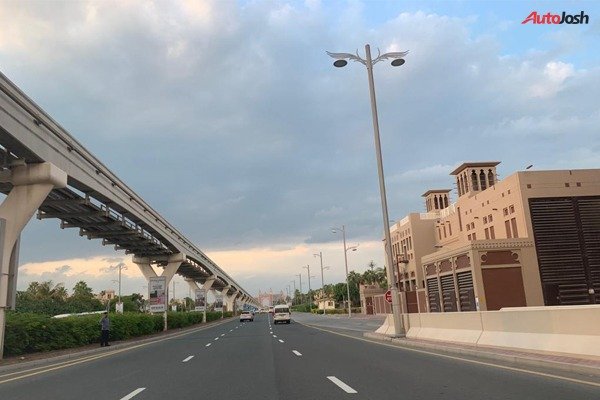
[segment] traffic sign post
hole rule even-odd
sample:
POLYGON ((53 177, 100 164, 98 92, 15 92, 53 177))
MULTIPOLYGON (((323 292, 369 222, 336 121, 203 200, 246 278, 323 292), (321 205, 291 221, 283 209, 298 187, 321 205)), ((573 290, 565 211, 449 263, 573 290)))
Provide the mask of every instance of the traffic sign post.
POLYGON ((390 304, 392 304, 392 294, 391 290, 388 290, 385 294, 385 300, 390 304))

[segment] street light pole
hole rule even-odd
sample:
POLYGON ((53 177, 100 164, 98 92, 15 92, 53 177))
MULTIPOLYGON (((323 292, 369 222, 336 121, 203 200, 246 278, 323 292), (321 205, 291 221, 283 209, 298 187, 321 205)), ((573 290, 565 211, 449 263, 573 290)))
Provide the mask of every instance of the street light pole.
POLYGON ((307 269, 308 285, 308 291, 307 296, 309 308, 310 311, 310 306, 311 302, 310 297, 311 287, 310 282, 311 278, 310 271, 310 265, 308 265, 302 268, 307 269))
POLYGON ((296 275, 294 275, 299 277, 300 292, 301 302, 302 305, 302 296, 303 298, 302 289, 302 285, 301 274, 296 275))
POLYGON ((374 133, 374 139, 376 152, 378 171, 383 222, 385 238, 385 246, 388 284, 392 293, 392 310, 394 321, 395 335, 405 335, 398 295, 398 289, 392 271, 393 265, 392 258, 391 239, 388 214, 388 210, 383 165, 379 130, 379 126, 373 75, 373 64, 383 60, 392 59, 391 66, 402 66, 405 62, 404 58, 408 53, 408 51, 400 52, 392 52, 381 55, 380 53, 373 61, 371 56, 370 45, 366 44, 365 47, 366 60, 357 55, 346 53, 327 53, 333 58, 337 60, 333 63, 337 67, 342 67, 346 65, 348 59, 359 62, 366 66, 368 75, 374 133))
POLYGON ((381 200, 382 214, 385 236, 385 246, 387 269, 386 269, 388 281, 391 286, 392 298, 392 310, 394 321, 395 335, 401 335, 405 334, 400 308, 397 285, 393 278, 393 267, 390 228, 389 223, 387 199, 384 175, 382 156, 376 100, 373 72, 373 64, 371 56, 370 46, 367 43, 365 50, 367 61, 367 68, 369 83, 374 134, 379 180, 381 200))
POLYGON ((331 232, 336 233, 337 230, 341 230, 343 238, 344 254, 345 266, 346 278, 347 288, 348 310, 348 317, 351 318, 351 307, 350 298, 349 279, 347 253, 349 250, 356 251, 358 245, 356 246, 347 247, 346 243, 345 226, 346 225, 342 225, 342 228, 333 228, 331 232))

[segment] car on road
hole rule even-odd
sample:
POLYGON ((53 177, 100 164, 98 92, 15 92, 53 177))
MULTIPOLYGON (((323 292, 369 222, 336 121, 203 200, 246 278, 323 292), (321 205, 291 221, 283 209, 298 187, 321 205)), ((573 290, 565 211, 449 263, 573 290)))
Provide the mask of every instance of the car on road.
POLYGON ((274 324, 281 323, 285 323, 290 324, 291 318, 291 313, 289 307, 286 305, 278 305, 274 307, 273 316, 273 320, 274 324))
POLYGON ((254 321, 254 315, 249 311, 243 311, 240 315, 240 322, 251 321, 251 322, 254 321))

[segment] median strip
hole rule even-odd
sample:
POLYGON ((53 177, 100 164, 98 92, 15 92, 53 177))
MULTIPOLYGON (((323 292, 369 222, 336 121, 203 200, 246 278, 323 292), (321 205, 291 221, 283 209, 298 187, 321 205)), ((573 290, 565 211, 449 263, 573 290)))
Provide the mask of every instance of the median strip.
POLYGON ((347 393, 353 393, 351 394, 358 393, 358 392, 348 385, 336 377, 334 376, 328 376, 327 378, 347 393))
POLYGON ((131 399, 138 394, 145 390, 147 388, 138 388, 124 397, 123 397, 119 400, 127 400, 131 399))

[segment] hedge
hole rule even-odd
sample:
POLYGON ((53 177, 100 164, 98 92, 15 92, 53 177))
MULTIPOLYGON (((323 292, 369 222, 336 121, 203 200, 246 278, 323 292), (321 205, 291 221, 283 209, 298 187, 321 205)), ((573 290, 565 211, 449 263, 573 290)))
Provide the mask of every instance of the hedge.
MULTIPOLYGON (((8 312, 6 322, 5 355, 10 356, 82 346, 100 342, 100 323, 101 315, 94 315, 76 316, 57 319, 46 315, 30 313, 8 312)), ((110 337, 111 342, 155 333, 163 330, 163 314, 128 313, 120 314, 110 313, 109 317, 111 322, 110 337)), ((167 312, 169 330, 202 323, 203 313, 197 312, 167 312)), ((221 318, 221 312, 207 312, 207 321, 213 321, 221 318)), ((225 312, 224 317, 232 316, 231 312, 225 312)))

